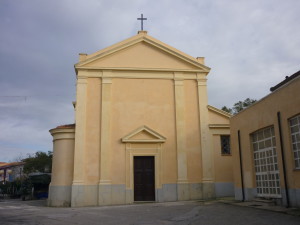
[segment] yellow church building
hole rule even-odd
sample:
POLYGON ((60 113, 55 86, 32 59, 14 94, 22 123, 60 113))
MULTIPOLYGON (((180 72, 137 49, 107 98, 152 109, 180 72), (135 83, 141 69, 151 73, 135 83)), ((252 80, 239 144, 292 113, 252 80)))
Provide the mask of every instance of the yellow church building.
POLYGON ((76 80, 75 124, 59 126, 49 131, 53 137, 53 167, 48 202, 49 206, 89 206, 123 204, 131 204, 135 202, 159 202, 204 199, 234 195, 232 159, 230 148, 230 135, 229 120, 230 114, 208 105, 207 92, 207 78, 210 68, 205 65, 203 57, 192 57, 148 35, 146 31, 139 31, 137 35, 89 55, 80 53, 79 61, 75 66, 76 80))

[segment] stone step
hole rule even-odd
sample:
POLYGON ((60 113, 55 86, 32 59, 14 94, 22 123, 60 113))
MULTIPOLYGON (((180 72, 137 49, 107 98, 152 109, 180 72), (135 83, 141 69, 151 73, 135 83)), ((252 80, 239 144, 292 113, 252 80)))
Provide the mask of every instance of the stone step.
POLYGON ((276 205, 276 199, 259 198, 258 198, 254 198, 252 201, 255 203, 253 204, 258 203, 256 204, 270 205, 268 206, 276 205))

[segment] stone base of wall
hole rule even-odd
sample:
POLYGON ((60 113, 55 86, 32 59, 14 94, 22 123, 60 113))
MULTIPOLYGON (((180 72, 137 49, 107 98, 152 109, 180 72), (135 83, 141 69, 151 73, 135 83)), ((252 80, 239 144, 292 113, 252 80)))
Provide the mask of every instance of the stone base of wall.
POLYGON ((300 209, 300 189, 289 189, 289 196, 290 202, 290 206, 295 207, 299 207, 300 209))
POLYGON ((234 184, 229 182, 221 182, 219 183, 215 183, 215 189, 216 197, 230 197, 235 195, 234 190, 234 184))
MULTIPOLYGON (((300 189, 289 189, 289 206, 292 207, 300 207, 300 189)), ((257 197, 257 193, 256 188, 246 188, 245 190, 244 188, 245 196, 245 201, 250 201, 257 197)), ((281 198, 276 198, 275 201, 277 205, 287 206, 287 202, 285 189, 281 189, 281 198)), ((235 187, 235 199, 238 200, 242 200, 242 189, 240 188, 235 187)))
POLYGON ((48 206, 59 207, 70 207, 71 205, 71 186, 52 186, 50 183, 49 189, 49 193, 47 202, 48 206))
MULTIPOLYGON (((249 201, 253 199, 257 196, 257 192, 256 188, 244 188, 244 190, 245 200, 249 201)), ((234 189, 235 195, 235 199, 238 200, 243 200, 242 189, 240 188, 235 187, 234 189)))
MULTIPOLYGON (((74 207, 88 206, 109 205, 131 204, 134 203, 133 193, 133 189, 126 189, 125 184, 115 185, 104 184, 102 185, 77 185, 62 187, 64 186, 50 186, 49 191, 49 197, 48 204, 49 206, 60 207, 60 206, 67 207, 69 206, 74 207)), ((163 184, 162 187, 155 190, 156 194, 156 202, 180 201, 191 200, 199 200, 203 199, 227 196, 233 196, 233 187, 232 183, 186 183, 182 184, 163 184)))

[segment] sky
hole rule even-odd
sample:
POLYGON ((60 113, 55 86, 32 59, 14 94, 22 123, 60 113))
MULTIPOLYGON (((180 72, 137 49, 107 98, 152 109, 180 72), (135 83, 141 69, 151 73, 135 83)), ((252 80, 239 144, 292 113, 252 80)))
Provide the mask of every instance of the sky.
POLYGON ((144 23, 144 30, 147 30, 149 35, 178 49, 194 57, 205 57, 205 64, 212 69, 208 76, 208 88, 209 104, 219 108, 225 105, 231 107, 235 102, 249 98, 258 100, 268 94, 270 88, 300 69, 300 31, 299 27, 300 15, 300 0, 144 0, 0 0, 0 162, 14 161, 38 151, 52 151, 52 137, 48 130, 62 124, 74 123, 74 112, 72 103, 75 99, 75 88, 76 80, 74 64, 78 62, 79 53, 92 53, 135 35, 140 28, 140 23, 137 19, 143 13, 147 19, 144 23))

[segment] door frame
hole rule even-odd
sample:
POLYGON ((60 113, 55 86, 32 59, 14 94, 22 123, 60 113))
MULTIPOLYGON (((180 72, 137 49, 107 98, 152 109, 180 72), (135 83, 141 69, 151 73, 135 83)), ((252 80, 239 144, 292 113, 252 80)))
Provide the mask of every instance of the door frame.
POLYGON ((161 178, 162 160, 162 144, 160 143, 145 143, 141 144, 135 143, 126 143, 126 161, 125 159, 126 167, 126 203, 133 203, 134 201, 134 157, 137 156, 153 156, 154 158, 154 167, 155 187, 155 201, 158 201, 157 190, 162 188, 161 178))

